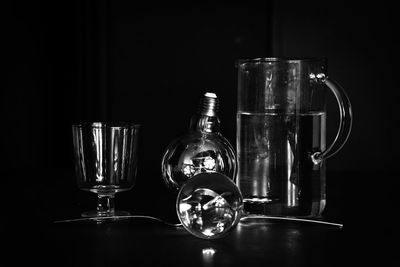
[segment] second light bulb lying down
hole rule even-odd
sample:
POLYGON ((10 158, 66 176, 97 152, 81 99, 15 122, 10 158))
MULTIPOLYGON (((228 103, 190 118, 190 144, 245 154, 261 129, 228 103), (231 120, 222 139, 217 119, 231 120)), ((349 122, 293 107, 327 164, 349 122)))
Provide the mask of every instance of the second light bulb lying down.
POLYGON ((178 217, 185 229, 190 233, 198 237, 205 239, 214 239, 222 237, 234 227, 239 221, 243 211, 243 198, 238 188, 230 178, 220 173, 202 173, 194 176, 183 185, 179 192, 176 203, 176 209, 178 217))

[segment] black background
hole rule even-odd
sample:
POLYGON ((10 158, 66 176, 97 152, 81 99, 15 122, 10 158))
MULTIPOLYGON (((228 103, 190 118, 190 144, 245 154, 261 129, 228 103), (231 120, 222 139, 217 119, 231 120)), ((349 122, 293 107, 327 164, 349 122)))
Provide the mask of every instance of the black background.
MULTIPOLYGON (((236 79, 235 59, 243 58, 266 57, 327 57, 329 66, 329 76, 337 81, 345 88, 353 105, 354 117, 353 131, 348 142, 340 152, 327 162, 328 173, 347 172, 346 180, 340 184, 351 201, 361 203, 383 198, 391 202, 394 182, 387 174, 396 172, 398 139, 397 131, 398 59, 398 29, 395 25, 396 15, 394 6, 372 3, 354 4, 336 1, 310 1, 293 3, 289 1, 243 1, 209 2, 178 4, 129 1, 85 1, 10 1, 2 6, 2 63, 6 73, 1 90, 2 137, 1 142, 3 176, 8 186, 34 185, 45 200, 51 196, 65 196, 64 202, 55 205, 77 205, 77 209, 85 209, 78 203, 95 197, 76 189, 73 167, 71 124, 75 122, 102 120, 133 121, 141 124, 139 160, 137 183, 133 190, 117 196, 117 205, 135 210, 149 211, 144 198, 162 202, 169 198, 162 181, 160 171, 162 153, 171 140, 187 131, 190 116, 196 110, 199 97, 206 91, 214 91, 221 100, 222 133, 235 145, 236 79), (43 192, 39 189, 55 183, 58 192, 43 192)), ((334 96, 328 97, 328 141, 334 137, 338 122, 338 112, 334 96)), ((57 213, 57 209, 49 209, 48 213, 57 213)))
MULTIPOLYGON (((394 258, 394 223, 391 219, 396 210, 398 150, 398 92, 399 32, 395 22, 398 17, 394 4, 371 2, 358 4, 347 1, 209 1, 178 3, 166 3, 129 1, 84 0, 80 1, 8 1, 1 6, 1 32, 3 76, 1 87, 1 179, 3 203, 2 218, 8 227, 1 227, 7 250, 16 252, 13 258, 31 262, 33 254, 40 261, 49 256, 46 249, 62 247, 61 254, 73 257, 81 254, 69 250, 76 242, 85 246, 85 227, 76 233, 74 228, 59 232, 51 230, 53 220, 75 218, 82 212, 95 207, 95 195, 81 191, 76 187, 73 160, 71 124, 75 122, 102 120, 131 121, 141 124, 138 173, 136 186, 130 191, 116 194, 116 207, 137 214, 147 214, 176 220, 174 207, 175 197, 166 190, 160 172, 162 153, 171 140, 187 131, 190 116, 196 110, 199 97, 206 91, 214 91, 221 100, 222 133, 235 145, 237 75, 234 61, 241 58, 270 57, 327 57, 329 66, 328 74, 345 88, 353 105, 354 119, 352 134, 343 149, 327 162, 327 214, 334 219, 344 223, 345 242, 327 244, 331 256, 336 254, 335 245, 343 246, 354 262, 373 258, 380 262, 394 258), (37 246, 41 239, 47 240, 48 246, 37 246)), ((328 96, 328 142, 334 138, 338 124, 338 112, 334 96, 328 96)), ((283 251, 271 256, 276 259, 287 254, 283 251)), ((345 259, 341 253, 332 264, 345 259)), ((171 240, 167 233, 165 241, 168 245, 171 240)), ((155 231, 153 241, 160 237, 155 231)), ((184 247, 193 240, 187 239, 184 247)), ((129 229, 140 232, 141 228, 129 229)))

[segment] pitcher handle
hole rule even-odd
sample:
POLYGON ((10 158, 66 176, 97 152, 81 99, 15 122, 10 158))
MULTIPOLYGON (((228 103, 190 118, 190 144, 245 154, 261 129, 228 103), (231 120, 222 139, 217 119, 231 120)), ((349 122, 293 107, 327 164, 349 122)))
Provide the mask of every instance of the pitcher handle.
POLYGON ((325 151, 320 152, 316 152, 311 155, 312 160, 315 164, 319 164, 321 161, 330 157, 337 153, 343 146, 346 142, 350 134, 352 126, 352 109, 350 101, 346 93, 342 87, 338 83, 333 80, 328 78, 325 74, 321 73, 316 75, 310 75, 310 78, 316 80, 325 84, 334 94, 336 99, 339 106, 340 120, 339 129, 333 142, 325 151))

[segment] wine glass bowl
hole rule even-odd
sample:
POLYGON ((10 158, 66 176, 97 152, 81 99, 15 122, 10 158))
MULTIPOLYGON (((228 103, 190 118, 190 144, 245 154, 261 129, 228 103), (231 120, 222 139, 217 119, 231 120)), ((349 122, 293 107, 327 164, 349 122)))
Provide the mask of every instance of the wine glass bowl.
POLYGON ((72 125, 73 141, 75 161, 75 168, 78 187, 82 190, 92 192, 97 194, 97 208, 92 211, 87 211, 80 214, 84 217, 92 217, 96 218, 129 215, 129 212, 116 210, 114 206, 114 198, 116 193, 129 190, 133 188, 136 178, 138 137, 139 125, 131 123, 118 123, 93 122, 72 125))

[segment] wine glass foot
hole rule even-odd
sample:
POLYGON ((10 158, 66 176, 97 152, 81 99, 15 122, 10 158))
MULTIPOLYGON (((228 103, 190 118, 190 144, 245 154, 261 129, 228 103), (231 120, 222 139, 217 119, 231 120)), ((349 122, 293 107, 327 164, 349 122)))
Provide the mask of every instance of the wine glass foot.
POLYGON ((88 211, 81 213, 81 216, 84 218, 96 220, 100 221, 109 220, 116 220, 125 219, 124 217, 132 215, 127 211, 125 211, 117 210, 113 212, 99 212, 95 210, 92 211, 88 211))

